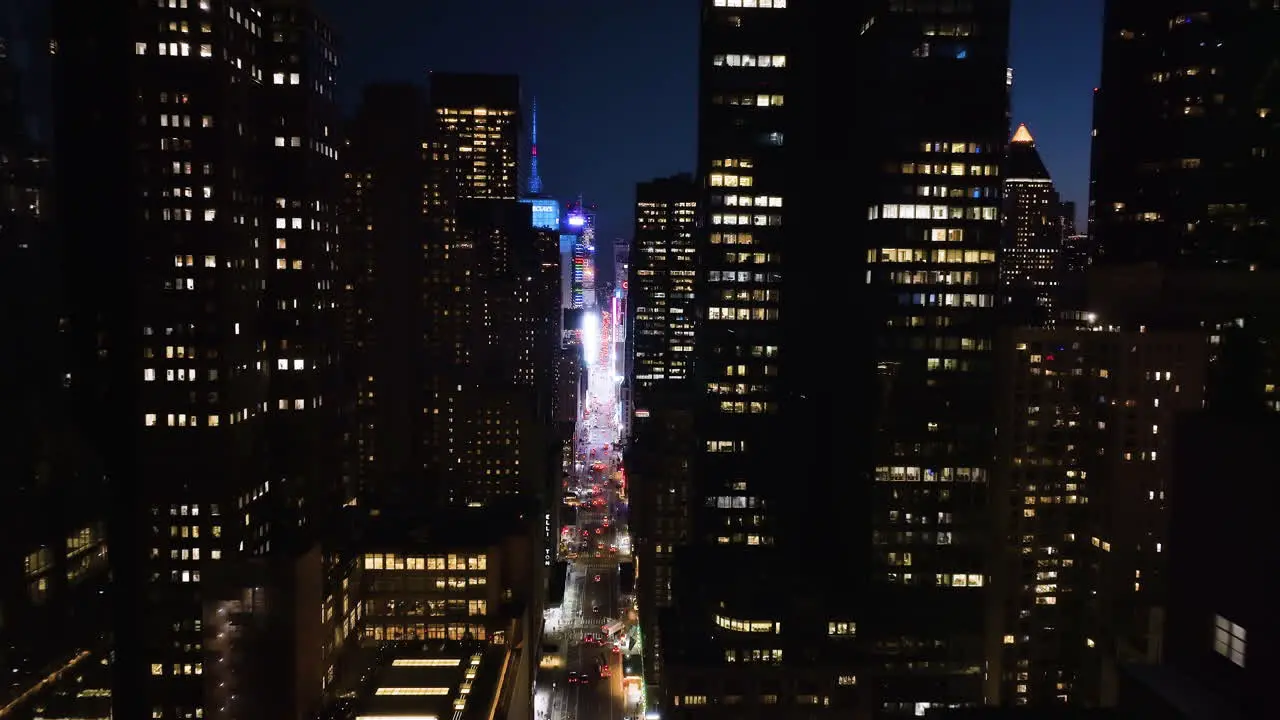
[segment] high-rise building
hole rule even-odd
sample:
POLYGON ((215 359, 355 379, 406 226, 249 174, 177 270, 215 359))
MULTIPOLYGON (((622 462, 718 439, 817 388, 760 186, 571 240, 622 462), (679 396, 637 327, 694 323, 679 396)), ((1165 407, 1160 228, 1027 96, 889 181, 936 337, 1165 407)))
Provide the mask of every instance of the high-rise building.
POLYGON ((0 707, 16 716, 26 715, 43 688, 62 690, 107 656, 107 604, 103 594, 108 577, 102 507, 107 497, 105 483, 94 462, 78 450, 70 425, 60 314, 60 260, 54 224, 51 169, 47 154, 29 130, 31 74, 10 51, 13 47, 7 7, 0 15, 0 320, 12 340, 0 347, 0 392, 6 399, 11 418, 0 438, 0 474, 7 479, 0 488, 0 526, 5 527, 5 542, 0 545, 0 584, 10 590, 0 595, 0 673, 11 679, 0 692, 0 707), (50 681, 51 669, 77 670, 50 681))
MULTIPOLYGON (((569 261, 568 285, 564 286, 566 309, 579 311, 588 306, 588 296, 592 296, 589 303, 594 307, 595 269, 594 259, 595 228, 597 209, 595 204, 586 204, 580 199, 568 204, 562 223, 561 246, 562 255, 567 252, 569 261)), ((580 330, 580 325, 566 324, 566 330, 580 330)))
POLYGON ((631 322, 631 350, 636 408, 649 407, 649 391, 665 384, 681 382, 691 377, 695 320, 694 283, 696 274, 694 236, 696 230, 698 190, 691 175, 685 174, 638 184, 636 190, 635 229, 631 254, 628 287, 631 322))
POLYGON ((430 96, 413 86, 371 87, 351 134, 347 181, 354 289, 352 309, 361 419, 359 438, 366 483, 379 503, 409 503, 425 513, 444 505, 484 505, 508 495, 544 494, 551 438, 544 428, 550 423, 558 336, 558 257, 555 233, 533 225, 534 204, 517 200, 519 83, 511 76, 435 75, 431 76, 430 96))
MULTIPOLYGON (((116 717, 236 717, 268 700, 251 689, 246 666, 212 672, 222 650, 206 623, 214 599, 236 591, 235 569, 254 557, 290 556, 306 545, 305 529, 328 510, 320 504, 338 487, 342 468, 292 444, 337 445, 323 433, 342 402, 332 385, 337 360, 326 320, 337 297, 328 279, 338 250, 334 230, 336 171, 330 96, 337 59, 327 28, 301 4, 203 1, 160 5, 55 3, 57 195, 76 211, 61 218, 71 351, 67 376, 80 443, 109 485, 106 531, 110 552, 114 647, 112 702, 116 717), (310 175, 271 171, 276 163, 310 175), (111 228, 115 242, 101 243, 103 228, 111 228)), ((268 645, 279 682, 301 682, 280 709, 302 714, 319 695, 323 677, 289 678, 304 644, 314 656, 322 646, 295 634, 289 605, 273 605, 274 641, 268 645)))
MULTIPOLYGON (((265 32, 271 36, 262 56, 271 77, 261 110, 272 133, 259 170, 266 213, 265 226, 271 234, 263 329, 274 346, 270 385, 275 412, 268 417, 271 458, 270 477, 289 484, 293 490, 275 494, 282 513, 296 516, 296 524, 324 518, 328 510, 355 499, 355 468, 350 457, 349 410, 344 371, 340 365, 342 337, 340 217, 344 195, 340 163, 342 120, 336 101, 337 36, 306 0, 275 0, 265 6, 265 32)), ((266 538, 262 551, 273 541, 266 538)))
POLYGON ((1208 717, 1265 717, 1277 711, 1265 657, 1277 628, 1265 615, 1276 590, 1263 576, 1247 567, 1249 556, 1234 549, 1268 541, 1270 533, 1269 509, 1277 499, 1274 486, 1249 482, 1277 463, 1275 436, 1280 430, 1280 416, 1260 408, 1236 408, 1227 413, 1210 410, 1179 419, 1176 431, 1179 439, 1175 448, 1169 545, 1169 598, 1160 665, 1127 666, 1120 682, 1119 705, 1123 711, 1135 706, 1130 717, 1165 717, 1181 719, 1208 717), (1199 698, 1192 708, 1182 699, 1190 696, 1199 698), (1206 575, 1221 578, 1216 582, 1203 582, 1206 575))
POLYGON ((348 372, 355 387, 357 462, 361 503, 373 508, 429 505, 436 491, 424 478, 428 455, 424 439, 429 418, 423 414, 428 368, 410 348, 422 346, 426 323, 427 270, 422 262, 430 220, 422 205, 427 201, 428 168, 422 147, 431 119, 425 91, 412 85, 366 87, 361 104, 346 131, 347 143, 342 157, 346 187, 342 237, 347 267, 350 366, 348 372))
POLYGON ((1063 241, 1062 206, 1049 174, 1036 148, 1035 142, 1026 125, 1021 124, 1010 141, 1003 182, 1004 198, 1004 236, 1000 261, 1000 277, 1004 295, 1012 302, 1017 317, 1027 323, 1038 326, 1052 325, 1063 241))
MULTIPOLYGON (((832 441, 853 427, 844 399, 866 390, 861 352, 834 351, 830 341, 862 313, 841 314, 840 308, 859 305, 863 286, 825 280, 814 266, 834 267, 858 277, 862 255, 846 243, 815 242, 831 233, 831 209, 849 204, 849 185, 823 183, 823 169, 851 167, 852 145, 820 141, 830 108, 826 87, 836 87, 855 64, 827 6, 771 1, 706 0, 702 4, 697 183, 694 373, 682 407, 687 416, 650 414, 651 438, 683 454, 635 471, 631 486, 638 497, 643 483, 668 490, 663 506, 646 510, 653 522, 676 523, 659 528, 644 521, 655 562, 651 576, 642 561, 637 594, 651 593, 659 621, 661 652, 645 669, 657 683, 664 718, 711 712, 727 717, 849 716, 857 703, 855 625, 860 592, 849 592, 855 557, 866 543, 855 528, 866 524, 835 511, 859 484, 844 476, 858 461, 832 441), (671 568, 669 606, 657 605, 665 584, 657 575, 658 565, 671 568), (833 352, 850 375, 832 385, 833 352), (850 534, 848 542, 830 543, 836 521, 850 534)), ((646 430, 636 417, 633 457, 646 430)))
POLYGON ((1065 237, 1077 234, 1076 227, 1077 206, 1074 201, 1061 201, 1058 213, 1061 219, 1062 235, 1065 237))
POLYGON ((430 146, 433 171, 433 201, 449 197, 516 199, 520 194, 518 174, 521 120, 520 86, 518 78, 510 75, 457 74, 436 72, 429 75, 429 90, 434 118, 430 146))
POLYGON ((518 153, 521 123, 520 87, 517 77, 498 75, 456 75, 433 73, 430 78, 431 122, 426 140, 429 231, 424 249, 427 307, 425 311, 426 358, 430 366, 422 412, 428 420, 427 465, 441 503, 480 506, 503 496, 544 493, 549 466, 550 391, 555 359, 557 247, 552 234, 533 228, 531 208, 518 201, 518 153))
POLYGON ((1117 656, 1116 634, 1126 660, 1156 660, 1152 644, 1128 642, 1132 635, 1158 634, 1159 622, 1150 609, 1162 599, 1165 581, 1162 548, 1168 542, 1164 516, 1173 461, 1174 421, 1180 414, 1203 407, 1209 345, 1205 331, 1130 326, 1103 313, 1079 313, 1074 323, 1063 317, 1056 329, 1020 328, 999 339, 999 461, 992 478, 994 525, 1000 550, 990 565, 988 647, 999 648, 988 660, 989 676, 999 684, 986 696, 989 702, 1011 706, 1096 705, 1103 700, 1101 672, 1117 656))
POLYGON ((981 703, 984 697, 984 600, 990 557, 987 532, 993 504, 988 492, 994 446, 993 343, 998 321, 998 259, 1001 242, 1002 154, 1009 136, 1008 61, 1009 1, 928 4, 893 2, 869 20, 858 51, 860 96, 877 98, 873 107, 853 118, 854 136, 861 138, 865 191, 869 193, 866 230, 874 350, 883 387, 872 450, 874 473, 871 499, 873 590, 860 626, 877 668, 859 681, 873 693, 876 712, 887 716, 921 714, 930 706, 981 703))
POLYGON ((1280 105, 1280 84, 1274 71, 1274 38, 1280 30, 1280 17, 1270 3, 1215 0, 1169 8, 1113 1, 1106 3, 1101 84, 1095 95, 1090 221, 1099 254, 1109 262, 1142 261, 1251 264, 1280 262, 1276 203, 1269 201, 1269 185, 1256 179, 1273 176, 1280 158, 1268 146, 1276 106, 1280 105))

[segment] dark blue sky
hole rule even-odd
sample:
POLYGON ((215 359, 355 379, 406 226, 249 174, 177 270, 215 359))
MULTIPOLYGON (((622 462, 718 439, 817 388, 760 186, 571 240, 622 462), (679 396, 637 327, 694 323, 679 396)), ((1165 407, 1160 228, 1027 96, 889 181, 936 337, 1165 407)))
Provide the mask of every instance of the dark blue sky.
MULTIPOLYGON (((524 0, 431 0, 422 4, 400 0, 319 0, 343 39, 342 84, 347 105, 353 105, 364 83, 384 81, 423 81, 428 70, 519 73, 526 99, 536 95, 539 103, 539 148, 544 190, 566 200, 580 193, 599 204, 604 237, 629 237, 634 182, 693 169, 698 0, 557 0, 547 3, 524 0)), ((1078 200, 1082 215, 1087 193, 1091 95, 1099 74, 1101 0, 1077 0, 1067 3, 1038 0, 1014 0, 1012 63, 1015 69, 1014 121, 1027 122, 1065 199, 1078 200)))

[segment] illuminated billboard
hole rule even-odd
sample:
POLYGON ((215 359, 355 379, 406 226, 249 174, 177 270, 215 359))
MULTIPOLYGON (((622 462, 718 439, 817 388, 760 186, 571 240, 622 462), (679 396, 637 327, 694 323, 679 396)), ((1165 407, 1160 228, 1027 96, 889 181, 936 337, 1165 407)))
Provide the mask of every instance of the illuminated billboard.
POLYGON ((520 201, 531 206, 532 214, 532 226, 536 228, 555 230, 560 230, 560 206, 556 200, 545 198, 525 198, 520 201))
POLYGON ((571 228, 582 228, 586 222, 585 216, 578 214, 568 216, 567 223, 571 228))

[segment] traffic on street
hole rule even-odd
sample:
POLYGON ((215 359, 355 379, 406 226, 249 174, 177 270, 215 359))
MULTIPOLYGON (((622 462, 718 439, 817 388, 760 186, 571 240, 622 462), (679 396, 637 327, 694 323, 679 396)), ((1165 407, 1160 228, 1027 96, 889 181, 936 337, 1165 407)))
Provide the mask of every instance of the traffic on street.
POLYGON ((572 465, 567 474, 564 500, 573 522, 562 527, 556 558, 567 565, 564 596, 559 606, 548 609, 544 624, 543 661, 536 697, 537 720, 632 720, 640 717, 638 678, 624 675, 625 659, 637 653, 633 583, 625 472, 623 464, 619 375, 609 313, 603 313, 583 334, 583 343, 598 349, 587 353, 588 382, 575 434, 572 465), (558 656, 548 663, 548 652, 558 656))

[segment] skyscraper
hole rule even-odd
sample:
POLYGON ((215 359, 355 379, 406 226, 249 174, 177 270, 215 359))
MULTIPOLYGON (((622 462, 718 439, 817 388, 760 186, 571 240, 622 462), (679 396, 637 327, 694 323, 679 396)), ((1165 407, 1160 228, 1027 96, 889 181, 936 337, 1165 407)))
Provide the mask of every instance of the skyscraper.
MULTIPOLYGON (((847 39, 839 37, 828 5, 708 0, 702 4, 698 142, 699 230, 696 234, 694 375, 681 412, 651 421, 652 436, 672 453, 634 479, 635 493, 647 481, 668 492, 655 496, 647 538, 656 562, 671 568, 669 600, 661 579, 641 567, 639 593, 651 593, 660 625, 661 653, 645 671, 660 681, 664 717, 691 717, 717 706, 730 716, 787 717, 818 715, 847 718, 857 703, 855 639, 857 592, 848 592, 856 531, 847 542, 830 542, 841 494, 856 485, 839 474, 852 468, 853 457, 836 449, 834 420, 848 416, 844 387, 863 389, 857 352, 834 359, 825 321, 844 322, 840 308, 859 303, 861 294, 814 271, 822 263, 858 275, 843 259, 861 257, 844 243, 815 241, 832 235, 830 209, 850 200, 822 179, 824 169, 848 166, 852 147, 820 140, 830 106, 824 88, 853 67, 847 39), (850 363, 850 377, 832 387, 832 362, 850 363)), ((644 431, 636 418, 636 446, 644 431)))
POLYGON ((1004 181, 1004 235, 1000 265, 1000 280, 1008 299, 1012 300, 1017 317, 1033 325, 1044 326, 1053 324, 1058 277, 1060 272, 1063 240, 1062 207, 1052 181, 1036 148, 1035 142, 1026 125, 1021 124, 1009 144, 1004 181))
POLYGON ((37 687, 47 687, 51 668, 78 668, 82 677, 110 651, 105 636, 108 607, 103 592, 108 578, 102 506, 107 497, 105 484, 91 459, 80 453, 70 426, 60 304, 60 259, 54 226, 51 169, 48 156, 29 131, 31 75, 12 53, 10 30, 21 31, 21 23, 8 24, 10 8, 0 11, 0 319, 10 339, 0 349, 0 393, 6 400, 11 420, 0 437, 0 522, 6 540, 0 545, 0 585, 10 590, 0 595, 0 673, 10 679, 0 694, 0 706, 16 716, 31 709, 23 696, 37 687))
POLYGON ((424 506, 435 500, 435 488, 423 478, 428 459, 424 438, 429 418, 423 413, 429 368, 421 360, 420 350, 426 329, 427 271, 422 260, 431 219, 422 206, 428 199, 428 158, 422 148, 431 117, 425 92, 415 85, 367 86, 361 104, 346 131, 347 145, 342 158, 346 188, 343 234, 349 289, 349 372, 356 391, 356 437, 361 502, 371 507, 424 506))
POLYGON ((481 506, 501 496, 544 493, 549 438, 544 431, 550 417, 549 379, 557 343, 554 292, 557 248, 549 233, 533 229, 531 207, 518 201, 518 154, 521 124, 520 84, 516 76, 431 74, 430 79, 431 120, 426 143, 429 232, 424 250, 427 306, 425 314, 426 357, 431 365, 423 414, 428 418, 428 467, 442 503, 481 506))
POLYGON ((412 86, 371 86, 352 130, 347 182, 354 290, 352 310, 361 420, 359 434, 367 485, 378 503, 407 504, 422 516, 446 505, 479 506, 516 495, 541 496, 546 488, 552 381, 558 337, 558 255, 555 234, 532 223, 533 205, 518 200, 519 81, 513 76, 448 75, 431 74, 429 92, 412 86))
POLYGON ((519 194, 518 163, 522 118, 519 80, 516 76, 440 73, 430 73, 429 92, 434 115, 430 151, 434 172, 433 201, 449 197, 515 199, 519 194))
POLYGON ((1104 22, 1102 78, 1095 96, 1090 219, 1099 254, 1109 262, 1142 261, 1187 262, 1195 264, 1252 263, 1275 264, 1280 258, 1276 204, 1269 200, 1269 185, 1256 179, 1275 175, 1277 155, 1268 145, 1280 96, 1280 78, 1274 70, 1276 33, 1280 30, 1280 18, 1271 3, 1216 0, 1165 7, 1107 1, 1104 22))
POLYGON ((346 379, 340 366, 342 330, 339 217, 343 199, 340 157, 342 122, 336 100, 337 36, 305 0, 278 0, 266 6, 265 30, 272 36, 263 56, 271 75, 262 110, 274 133, 264 153, 262 169, 263 191, 268 209, 266 226, 272 233, 270 265, 266 288, 264 330, 275 347, 271 380, 272 403, 277 411, 270 416, 268 441, 272 449, 269 476, 291 484, 293 490, 276 494, 283 520, 293 514, 297 524, 324 518, 328 511, 355 498, 354 469, 348 452, 346 379))
POLYGON ((628 288, 634 370, 633 378, 637 407, 648 408, 649 389, 686 380, 691 375, 695 316, 694 299, 695 261, 694 234, 696 227, 697 187, 689 174, 637 184, 636 192, 635 230, 632 246, 628 288))
POLYGON ((981 703, 984 695, 982 635, 992 499, 988 494, 994 434, 992 346, 997 324, 998 258, 1001 241, 1001 159, 1009 136, 1007 56, 1010 2, 921 3, 891 2, 869 22, 860 41, 859 92, 878 101, 854 120, 854 136, 871 139, 862 150, 869 199, 867 235, 874 349, 884 388, 873 450, 874 477, 871 502, 874 595, 862 625, 879 668, 868 678, 877 711, 885 715, 918 715, 930 706, 981 703))
MULTIPOLYGON (((254 556, 288 554, 304 542, 299 521, 325 513, 317 504, 342 470, 300 457, 281 436, 296 424, 302 444, 318 440, 324 421, 317 417, 341 406, 330 385, 336 349, 328 345, 325 314, 335 299, 325 281, 335 254, 329 172, 337 172, 327 123, 336 57, 328 30, 298 2, 259 5, 201 0, 183 4, 54 4, 57 88, 58 195, 76 211, 63 218, 71 355, 68 376, 77 432, 110 488, 106 527, 111 561, 114 622, 113 713, 119 717, 237 717, 237 702, 257 707, 266 697, 230 689, 252 677, 234 669, 219 676, 229 687, 210 682, 221 648, 206 632, 207 602, 234 588, 212 583, 254 556), (311 175, 270 172, 268 162, 311 175), (111 228, 115 242, 101 243, 103 228, 111 228), (296 48, 271 50, 272 41, 296 48)), ((290 631, 269 647, 280 672, 295 665, 290 631)))
POLYGON ((638 575, 636 595, 645 632, 646 683, 655 690, 662 688, 664 643, 660 616, 673 602, 672 584, 674 548, 687 543, 693 495, 690 463, 696 454, 688 399, 692 393, 693 347, 697 309, 693 295, 696 275, 695 250, 699 189, 692 176, 685 174, 637 184, 636 190, 635 229, 631 247, 627 291, 633 414, 627 459, 631 486, 632 523, 638 575))

